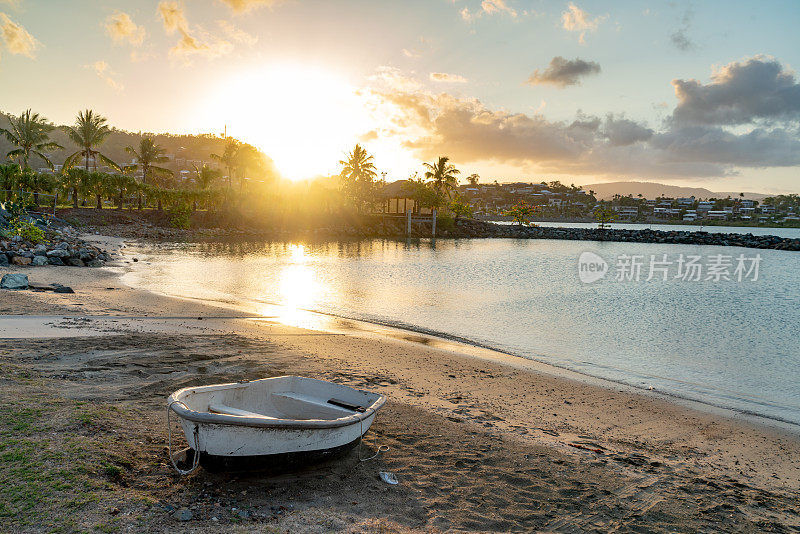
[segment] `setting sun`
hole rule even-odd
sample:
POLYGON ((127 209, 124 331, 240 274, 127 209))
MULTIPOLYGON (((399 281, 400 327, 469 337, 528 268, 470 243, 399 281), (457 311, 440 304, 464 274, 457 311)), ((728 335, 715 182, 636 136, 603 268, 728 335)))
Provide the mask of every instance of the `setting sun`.
POLYGON ((296 64, 272 64, 245 72, 216 86, 206 105, 208 123, 226 125, 228 134, 251 142, 272 158, 283 177, 294 181, 337 172, 337 164, 345 151, 362 134, 370 129, 370 117, 355 89, 342 77, 333 72, 315 66, 296 64))

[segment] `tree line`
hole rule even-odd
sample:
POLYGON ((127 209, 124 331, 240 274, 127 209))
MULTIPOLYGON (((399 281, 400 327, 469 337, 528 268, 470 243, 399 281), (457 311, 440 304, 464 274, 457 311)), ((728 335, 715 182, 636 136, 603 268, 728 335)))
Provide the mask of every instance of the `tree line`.
POLYGON ((73 206, 78 208, 81 197, 86 205, 92 199, 97 208, 102 208, 103 199, 109 199, 121 208, 127 199, 135 198, 138 209, 154 202, 160 210, 165 202, 169 204, 190 203, 195 209, 200 204, 211 207, 229 199, 235 186, 241 192, 249 174, 265 172, 267 165, 266 158, 253 146, 230 137, 225 138, 224 150, 219 154, 210 154, 210 158, 216 160, 228 171, 224 178, 221 172, 206 165, 193 165, 193 172, 188 183, 178 183, 174 172, 162 165, 169 161, 165 149, 148 136, 143 136, 137 145, 124 147, 135 163, 118 164, 101 151, 103 144, 112 132, 105 117, 91 110, 80 111, 73 126, 63 127, 69 139, 77 148, 65 158, 62 168, 56 173, 50 153, 65 148, 50 137, 57 128, 37 113, 27 110, 17 117, 8 117, 8 127, 0 128, 0 133, 13 147, 5 156, 13 162, 0 166, 0 190, 7 199, 21 189, 32 194, 34 204, 39 205, 40 194, 55 193, 71 197, 73 206), (38 158, 50 169, 51 173, 36 172, 31 166, 32 158, 38 158), (110 168, 113 172, 98 172, 98 164, 110 168))

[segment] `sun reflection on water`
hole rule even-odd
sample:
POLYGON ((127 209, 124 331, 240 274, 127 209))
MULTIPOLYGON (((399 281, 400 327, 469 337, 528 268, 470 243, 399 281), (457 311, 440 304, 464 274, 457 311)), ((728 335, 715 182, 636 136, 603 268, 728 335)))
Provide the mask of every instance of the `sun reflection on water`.
POLYGON ((279 292, 282 309, 278 315, 278 320, 282 323, 287 325, 308 328, 318 327, 319 317, 307 311, 315 308, 319 301, 319 295, 322 289, 317 279, 317 274, 313 267, 309 265, 310 257, 303 244, 291 244, 289 252, 289 264, 282 268, 279 280, 279 292))

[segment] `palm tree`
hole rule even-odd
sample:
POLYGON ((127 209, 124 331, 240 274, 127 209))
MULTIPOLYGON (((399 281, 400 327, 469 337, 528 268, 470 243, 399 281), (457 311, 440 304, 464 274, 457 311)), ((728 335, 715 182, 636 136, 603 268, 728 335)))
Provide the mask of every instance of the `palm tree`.
POLYGON ((264 170, 264 158, 262 153, 254 146, 246 143, 242 143, 236 148, 234 159, 234 165, 239 171, 240 177, 240 190, 242 189, 248 170, 260 175, 264 170))
POLYGON ((4 165, 0 164, 0 191, 5 191, 4 198, 6 201, 10 196, 12 190, 17 186, 20 169, 17 163, 10 163, 4 165))
POLYGON ((29 169, 29 159, 31 155, 39 156, 51 169, 55 167, 43 151, 59 149, 63 147, 50 140, 49 134, 55 128, 47 123, 46 119, 28 109, 23 114, 16 118, 9 118, 10 129, 0 128, 0 133, 13 145, 19 147, 8 152, 6 156, 9 159, 20 158, 22 169, 29 169))
POLYGON ((458 185, 458 180, 456 175, 461 173, 455 166, 449 163, 449 158, 445 156, 441 156, 436 163, 424 163, 424 166, 429 170, 425 172, 425 177, 433 182, 434 189, 440 194, 446 194, 449 198, 458 185))
POLYGON ((19 176, 20 185, 24 188, 33 192, 34 203, 38 208, 39 204, 39 195, 41 192, 48 193, 54 190, 58 183, 56 178, 52 174, 36 172, 30 169, 24 169, 19 176))
POLYGON ((214 154, 210 154, 211 158, 221 162, 226 168, 228 172, 228 186, 230 189, 232 182, 232 170, 236 167, 237 161, 237 155, 240 143, 235 139, 231 137, 226 137, 226 143, 222 155, 214 154))
POLYGON ((67 127, 66 130, 71 140, 81 149, 66 158, 64 165, 66 169, 73 167, 82 156, 84 160, 84 170, 88 172, 90 159, 92 159, 94 168, 97 168, 97 158, 110 167, 120 171, 119 166, 94 148, 100 145, 111 134, 111 130, 106 123, 107 119, 91 110, 79 112, 74 127, 67 127))
MULTIPOLYGON (((207 191, 211 186, 215 182, 220 178, 220 171, 211 168, 207 165, 204 164, 200 169, 195 165, 193 165, 195 173, 193 180, 197 188, 202 191, 207 191)), ((193 203, 193 207, 194 211, 197 211, 197 200, 195 199, 193 203)))
POLYGON ((220 173, 218 170, 210 168, 209 166, 204 164, 200 169, 195 165, 193 165, 195 173, 193 180, 197 188, 201 190, 206 190, 220 177, 220 173))
POLYGON ((346 159, 339 162, 343 167, 340 176, 343 192, 354 201, 360 213, 363 203, 370 201, 374 185, 374 181, 377 176, 377 172, 373 160, 373 156, 369 155, 364 148, 357 144, 351 153, 347 154, 346 159))
MULTIPOLYGON (((91 110, 87 110, 78 113, 74 127, 66 127, 67 134, 73 142, 81 148, 66 158, 64 165, 65 171, 75 166, 82 156, 84 160, 84 169, 88 174, 90 158, 96 168, 98 158, 113 169, 120 170, 119 166, 94 148, 100 145, 110 135, 111 130, 106 124, 107 119, 91 110)), ((78 193, 77 188, 73 188, 73 207, 78 208, 78 193)))
MULTIPOLYGON (((146 185, 149 172, 157 176, 172 176, 173 172, 167 169, 153 164, 166 162, 170 160, 166 155, 166 149, 154 143, 153 139, 148 137, 141 139, 138 149, 131 146, 126 147, 126 151, 132 155, 137 160, 137 164, 131 167, 137 170, 142 169, 142 183, 146 185)), ((140 193, 138 210, 142 208, 142 199, 140 193)), ((161 202, 159 196, 159 202, 158 209, 161 210, 161 202)))

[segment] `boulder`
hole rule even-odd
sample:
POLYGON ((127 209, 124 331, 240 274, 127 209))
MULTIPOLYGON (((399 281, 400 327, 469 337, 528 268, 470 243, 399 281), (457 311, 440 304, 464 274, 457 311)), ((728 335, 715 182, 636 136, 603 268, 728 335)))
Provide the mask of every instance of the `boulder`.
POLYGON ((47 250, 46 246, 42 244, 38 244, 40 245, 36 245, 32 251, 34 254, 38 256, 45 255, 47 250))
POLYGON ((15 265, 22 266, 30 265, 33 259, 22 256, 15 255, 11 260, 11 264, 15 265))
POLYGON ((59 285, 54 288, 54 293, 66 293, 70 294, 74 293, 74 291, 71 287, 59 285))
POLYGON ((4 253, 0 252, 0 267, 7 267, 9 264, 8 258, 4 253))
POLYGON ((29 284, 28 277, 27 275, 15 273, 4 274, 0 282, 0 289, 11 289, 16 290, 23 289, 27 289, 29 284))
POLYGON ((97 259, 94 259, 89 261, 85 264, 89 267, 100 267, 104 266, 105 262, 101 260, 97 259))
POLYGON ((61 258, 59 257, 50 257, 49 260, 50 265, 59 266, 64 266, 65 264, 61 258))
POLYGON ((69 258, 66 260, 66 264, 72 266, 79 267, 83 267, 86 265, 85 264, 81 259, 72 257, 74 258, 69 258))
POLYGON ((71 255, 66 248, 58 248, 58 247, 54 249, 46 252, 47 257, 55 257, 63 259, 68 257, 71 255))
POLYGON ((45 256, 39 255, 35 255, 31 263, 34 266, 41 266, 48 265, 49 261, 47 257, 45 256))

